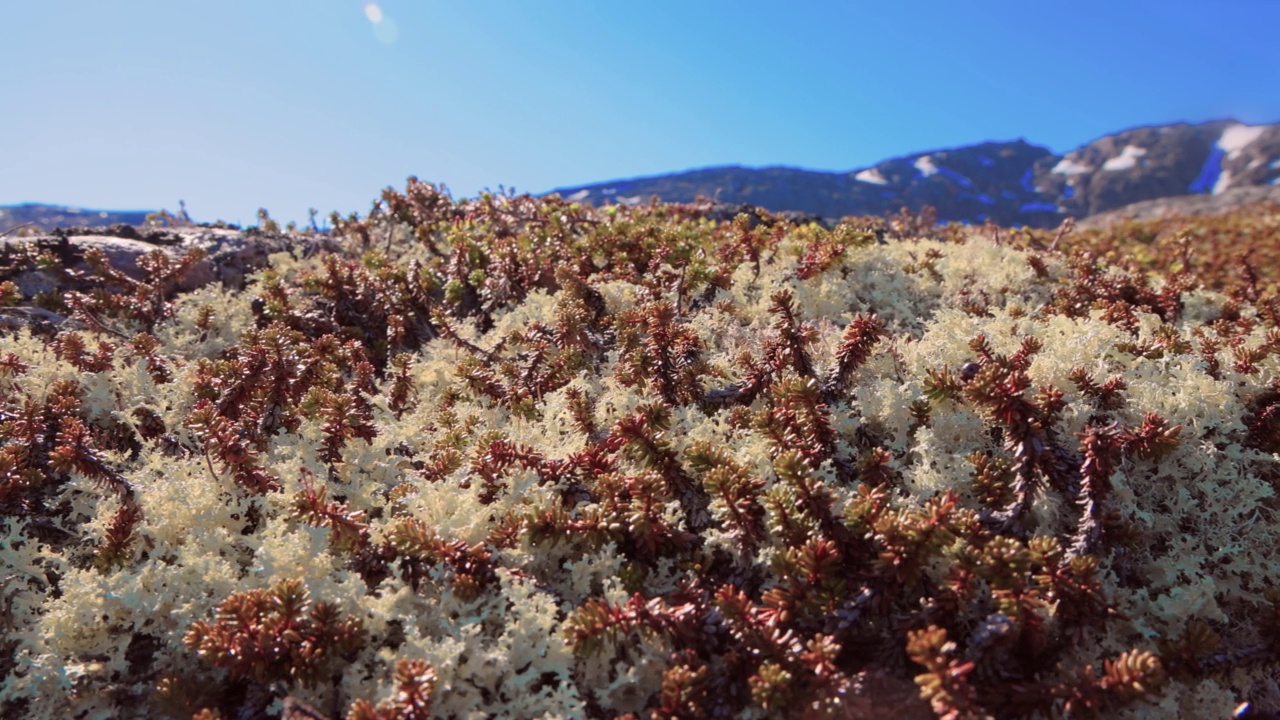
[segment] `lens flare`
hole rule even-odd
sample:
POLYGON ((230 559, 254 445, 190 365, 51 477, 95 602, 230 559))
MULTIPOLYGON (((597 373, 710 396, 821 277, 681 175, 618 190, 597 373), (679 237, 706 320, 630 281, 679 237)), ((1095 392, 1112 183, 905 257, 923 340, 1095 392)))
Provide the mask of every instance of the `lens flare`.
POLYGON ((378 3, 369 0, 363 3, 364 15, 371 24, 374 35, 377 41, 385 45, 392 45, 398 40, 398 27, 393 19, 386 15, 378 3))

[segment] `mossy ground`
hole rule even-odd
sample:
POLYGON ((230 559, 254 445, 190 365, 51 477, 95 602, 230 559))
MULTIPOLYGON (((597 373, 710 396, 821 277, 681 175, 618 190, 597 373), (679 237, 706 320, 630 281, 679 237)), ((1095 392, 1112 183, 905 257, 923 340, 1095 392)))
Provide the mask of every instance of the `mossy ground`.
MULTIPOLYGON (((1223 718, 1242 701, 1280 711, 1272 670, 1280 652, 1275 482, 1280 479, 1280 210, 1254 207, 1219 218, 1068 233, 932 226, 908 217, 797 227, 761 212, 722 224, 701 219, 696 205, 593 209, 551 198, 492 196, 460 203, 413 179, 402 193, 388 190, 368 218, 337 220, 343 250, 306 257, 281 254, 241 292, 212 286, 180 295, 170 289, 183 264, 156 260, 141 281, 103 269, 63 294, 39 299, 80 324, 0 336, 0 673, 0 716, 65 718, 278 716, 285 694, 347 717, 1009 717, 1042 715, 1223 718)), ((22 254, 5 258, 7 274, 57 259, 22 254)), ((28 303, 8 285, 6 303, 28 303)))

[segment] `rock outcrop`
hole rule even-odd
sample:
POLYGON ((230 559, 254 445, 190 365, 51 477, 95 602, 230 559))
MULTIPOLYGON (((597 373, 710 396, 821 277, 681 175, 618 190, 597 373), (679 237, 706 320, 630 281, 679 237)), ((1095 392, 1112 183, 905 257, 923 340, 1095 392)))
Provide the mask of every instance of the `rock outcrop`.
POLYGON ((42 308, 36 298, 72 291, 87 292, 94 288, 93 269, 88 257, 90 251, 100 251, 111 268, 136 281, 147 281, 141 261, 144 256, 159 251, 177 261, 193 250, 200 250, 203 256, 165 292, 186 292, 215 282, 234 290, 244 289, 248 274, 266 267, 273 253, 297 251, 307 256, 322 249, 334 250, 340 241, 334 237, 299 233, 266 233, 253 228, 246 230, 201 226, 161 228, 137 228, 126 224, 111 227, 59 230, 52 234, 0 238, 0 282, 12 282, 23 301, 16 307, 0 307, 0 330, 21 326, 60 326, 67 318, 42 308), (46 263, 38 260, 41 254, 51 255, 58 262, 46 263))

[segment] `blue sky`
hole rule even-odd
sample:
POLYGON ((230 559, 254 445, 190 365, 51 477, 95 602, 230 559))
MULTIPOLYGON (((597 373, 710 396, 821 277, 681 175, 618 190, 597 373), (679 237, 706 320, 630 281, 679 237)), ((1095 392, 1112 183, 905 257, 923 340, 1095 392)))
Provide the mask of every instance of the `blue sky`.
POLYGON ((1061 152, 1110 132, 1139 125, 1233 117, 1248 123, 1280 122, 1280 3, 1273 0, 1076 0, 1072 2, 887 0, 832 2, 537 0, 379 0, 376 6, 360 0, 3 0, 0 4, 0 100, 0 204, 33 201, 112 209, 175 209, 182 198, 195 219, 254 222, 258 206, 280 219, 304 220, 309 209, 365 212, 384 186, 401 186, 408 175, 447 184, 456 198, 501 185, 529 191, 720 164, 783 165, 845 171, 916 151, 1022 137, 1061 152))

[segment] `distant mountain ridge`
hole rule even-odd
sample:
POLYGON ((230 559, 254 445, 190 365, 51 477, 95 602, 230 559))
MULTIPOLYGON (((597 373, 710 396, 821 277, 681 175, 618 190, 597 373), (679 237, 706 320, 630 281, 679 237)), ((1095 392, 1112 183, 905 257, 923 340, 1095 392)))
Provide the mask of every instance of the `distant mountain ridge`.
POLYGON ((26 203, 0 207, 0 233, 23 226, 30 226, 35 229, 46 231, 59 227, 65 228, 103 226, 120 224, 141 225, 152 211, 114 211, 92 210, 64 206, 35 203, 26 203))
POLYGON ((989 220, 1002 225, 1055 226, 1067 217, 1084 218, 1138 202, 1178 196, 1220 194, 1232 188, 1280 185, 1280 124, 1248 125, 1228 119, 1194 125, 1185 123, 1136 128, 1104 136, 1060 156, 1023 140, 987 143, 907 155, 848 172, 815 171, 798 168, 721 166, 660 175, 561 188, 551 191, 573 200, 596 204, 646 202, 652 195, 669 202, 690 202, 701 196, 732 204, 745 203, 776 211, 794 211, 832 218, 853 215, 889 215, 904 207, 917 211, 928 204, 937 210, 939 220, 979 223, 989 220))
MULTIPOLYGON (((1136 128, 1107 135, 1060 155, 1023 140, 984 143, 907 155, 848 172, 817 171, 800 168, 723 166, 559 188, 551 191, 569 199, 595 204, 643 202, 654 196, 669 202, 690 202, 704 196, 729 206, 749 204, 777 212, 790 211, 832 219, 850 215, 891 215, 906 207, 914 212, 932 205, 940 221, 979 223, 989 220, 1004 226, 1054 227, 1068 217, 1083 219, 1146 201, 1157 201, 1162 211, 1176 211, 1180 204, 1211 208, 1195 198, 1210 198, 1243 188, 1280 188, 1280 124, 1249 125, 1229 119, 1197 124, 1184 123, 1136 128)), ((150 211, 108 211, 29 203, 0 207, 0 234, 26 224, 37 230, 144 223, 150 211)))

